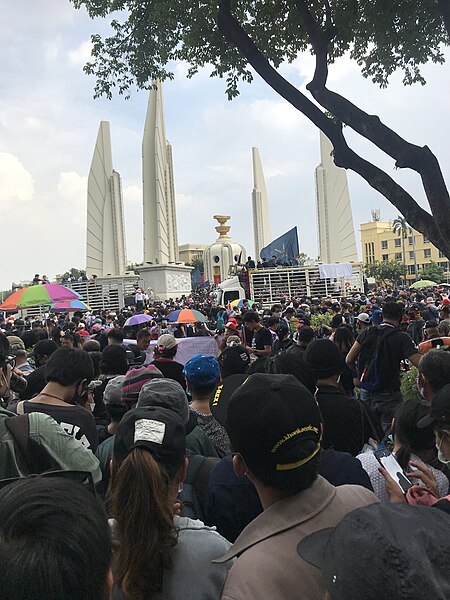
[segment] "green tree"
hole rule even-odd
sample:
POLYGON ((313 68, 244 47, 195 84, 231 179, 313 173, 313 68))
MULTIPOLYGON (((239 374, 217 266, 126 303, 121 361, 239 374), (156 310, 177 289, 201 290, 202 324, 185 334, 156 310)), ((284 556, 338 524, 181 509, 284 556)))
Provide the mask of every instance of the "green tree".
POLYGON ((172 64, 183 59, 190 64, 189 76, 193 76, 202 66, 213 65, 212 75, 225 79, 228 98, 237 97, 239 82, 252 82, 254 71, 275 91, 300 111, 328 136, 334 146, 333 157, 336 165, 356 172, 394 205, 410 224, 446 254, 450 256, 450 220, 441 217, 450 212, 450 196, 438 160, 427 146, 421 147, 404 139, 375 116, 367 113, 346 98, 328 88, 328 64, 348 51, 361 68, 363 74, 382 86, 386 86, 391 75, 398 70, 403 71, 404 84, 425 83, 420 67, 427 62, 444 63, 443 47, 450 43, 450 0, 274 0, 203 0, 199 2, 182 0, 70 0, 76 8, 85 7, 92 18, 115 15, 111 22, 112 34, 104 39, 98 34, 92 36, 92 61, 85 66, 85 71, 96 76, 95 96, 112 96, 113 90, 128 97, 132 86, 148 89, 159 79, 173 78, 172 64), (347 143, 344 126, 353 129, 392 159, 396 168, 411 169, 420 175, 430 211, 426 210, 386 172, 356 153, 347 143), (285 79, 277 70, 283 62, 291 62, 305 49, 315 55, 315 70, 307 89, 314 101, 285 79))
POLYGON ((431 262, 423 266, 422 270, 419 272, 418 279, 420 280, 424 279, 433 281, 437 283, 443 282, 445 278, 445 271, 438 263, 431 261, 431 262))
POLYGON ((401 278, 405 276, 407 268, 406 265, 394 260, 392 261, 375 261, 365 266, 366 275, 369 277, 373 277, 379 283, 385 285, 389 282, 396 286, 401 280, 401 278))
POLYGON ((191 266, 199 269, 201 273, 204 273, 204 262, 202 258, 198 258, 192 260, 189 266, 191 266))
POLYGON ((85 270, 80 269, 76 268, 71 268, 63 274, 63 279, 67 279, 70 277, 75 280, 78 280, 79 277, 86 274, 85 270))

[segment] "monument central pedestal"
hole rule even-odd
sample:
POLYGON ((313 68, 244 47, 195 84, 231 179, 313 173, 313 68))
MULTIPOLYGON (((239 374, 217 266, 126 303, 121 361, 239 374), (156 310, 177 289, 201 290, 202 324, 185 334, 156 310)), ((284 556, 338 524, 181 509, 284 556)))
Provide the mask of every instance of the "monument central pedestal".
POLYGON ((139 266, 138 268, 143 284, 144 291, 148 294, 150 299, 159 300, 166 300, 170 298, 174 299, 183 295, 189 295, 192 289, 191 280, 191 274, 193 267, 175 264, 159 264, 157 265, 151 265, 139 266))

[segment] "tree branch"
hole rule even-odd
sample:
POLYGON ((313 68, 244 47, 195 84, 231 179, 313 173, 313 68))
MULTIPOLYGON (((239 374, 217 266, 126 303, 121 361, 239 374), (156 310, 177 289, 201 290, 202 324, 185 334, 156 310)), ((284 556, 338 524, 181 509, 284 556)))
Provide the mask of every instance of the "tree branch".
POLYGON ((261 53, 251 39, 231 13, 231 0, 220 0, 219 4, 218 23, 219 28, 226 39, 236 47, 260 76, 278 93, 313 122, 331 141, 334 147, 334 161, 337 166, 352 170, 357 173, 386 198, 404 215, 413 226, 424 232, 428 239, 433 240, 436 245, 443 247, 443 239, 431 215, 419 206, 415 200, 395 181, 379 168, 356 154, 348 145, 343 135, 341 126, 330 119, 314 104, 303 94, 281 76, 261 53))
MULTIPOLYGON (((448 212, 450 205, 450 196, 438 161, 435 156, 427 146, 421 147, 405 140, 399 135, 381 122, 378 116, 368 114, 340 95, 330 90, 326 87, 328 72, 328 47, 336 32, 330 32, 330 28, 322 30, 310 9, 306 0, 294 0, 303 21, 311 44, 314 50, 316 58, 315 73, 310 83, 306 86, 318 103, 335 116, 339 120, 370 141, 394 160, 396 168, 409 168, 419 173, 432 213, 437 214, 448 212)), ((450 235, 450 224, 439 219, 437 226, 442 232, 444 236, 450 235)), ((442 4, 446 3, 450 19, 450 0, 439 0, 442 4)))

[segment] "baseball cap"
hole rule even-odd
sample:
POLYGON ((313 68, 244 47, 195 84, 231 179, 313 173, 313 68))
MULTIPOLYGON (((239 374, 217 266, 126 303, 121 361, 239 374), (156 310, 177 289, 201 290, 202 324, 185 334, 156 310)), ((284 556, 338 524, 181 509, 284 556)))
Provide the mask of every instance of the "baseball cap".
POLYGON ((345 360, 342 353, 336 344, 328 339, 321 338, 313 341, 308 344, 304 353, 303 358, 306 365, 313 371, 314 375, 317 379, 324 379, 342 372, 345 366, 345 360))
POLYGON ((150 452, 158 463, 163 465, 171 480, 180 467, 186 454, 186 442, 185 429, 180 417, 175 411, 157 406, 132 409, 126 413, 119 424, 117 432, 115 436, 113 456, 116 461, 122 461, 136 448, 141 448, 150 452))
POLYGON ((176 339, 173 335, 169 334, 163 334, 158 338, 157 342, 157 346, 161 346, 167 349, 171 349, 175 347, 178 343, 176 339))
POLYGON ((450 546, 448 535, 450 516, 443 511, 421 506, 376 503, 353 511, 345 516, 336 527, 319 530, 302 539, 297 546, 298 554, 307 562, 319 568, 327 588, 334 600, 378 600, 382 598, 400 600, 444 599, 450 597, 450 564, 448 557, 450 546))
POLYGON ((122 398, 125 403, 133 405, 137 403, 140 391, 144 384, 154 378, 162 378, 163 376, 160 370, 153 365, 148 365, 150 366, 140 368, 130 369, 126 374, 122 386, 122 398))
POLYGON ((247 380, 249 376, 245 374, 233 374, 224 378, 217 386, 210 399, 210 407, 211 413, 220 424, 225 427, 230 400, 233 394, 237 389, 240 386, 247 380))
POLYGON ((234 450, 240 453, 250 469, 261 476, 277 475, 282 478, 285 473, 287 480, 292 475, 296 476, 296 470, 314 458, 320 452, 321 426, 321 416, 315 397, 292 375, 286 375, 257 373, 250 376, 236 390, 229 401, 225 427, 234 450))
POLYGON ((420 306, 417 304, 413 304, 406 310, 409 312, 420 312, 420 306))
POLYGON ((20 349, 25 350, 25 345, 23 341, 20 337, 11 335, 7 337, 11 351, 20 349))
POLYGON ((232 345, 225 348, 218 357, 218 361, 221 369, 229 373, 243 373, 250 364, 250 355, 247 349, 241 345, 232 345))
POLYGON ((121 406, 125 407, 125 404, 122 399, 122 386, 125 376, 123 375, 119 375, 109 380, 107 384, 103 393, 103 398, 105 405, 114 406, 121 406))
POLYGON ((179 415, 184 425, 189 421, 189 409, 187 397, 182 387, 178 382, 171 379, 161 378, 155 378, 145 383, 140 390, 137 403, 136 408, 140 408, 158 406, 172 410, 179 415))
POLYGON ((34 357, 38 357, 49 356, 58 349, 58 346, 54 340, 46 339, 40 341, 35 345, 32 353, 34 357))
POLYGON ((232 318, 230 318, 224 325, 225 328, 228 328, 233 330, 237 330, 238 325, 236 319, 232 318))
POLYGON ((97 333, 101 331, 102 329, 102 325, 99 323, 94 323, 94 324, 91 329, 91 330, 93 333, 97 333))
POLYGON ((370 317, 367 313, 363 312, 364 313, 360 313, 357 317, 357 320, 364 323, 370 323, 370 317))
POLYGON ((450 427, 450 384, 447 384, 440 389, 433 397, 431 402, 429 414, 418 421, 417 426, 420 430, 421 429, 431 425, 439 424, 445 426, 450 427))
POLYGON ((184 371, 187 380, 195 386, 202 387, 208 387, 213 386, 220 380, 220 373, 219 364, 216 358, 212 356, 201 354, 196 354, 185 364, 184 371))
POLYGON ((379 309, 374 309, 372 312, 371 316, 370 314, 370 321, 375 324, 379 324, 381 323, 383 318, 382 311, 379 309))

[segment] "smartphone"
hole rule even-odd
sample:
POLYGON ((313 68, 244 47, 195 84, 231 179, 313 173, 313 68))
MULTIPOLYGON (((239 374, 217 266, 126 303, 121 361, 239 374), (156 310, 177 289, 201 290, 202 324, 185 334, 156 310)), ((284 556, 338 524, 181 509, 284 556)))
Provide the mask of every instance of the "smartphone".
POLYGON ((411 481, 406 477, 401 467, 389 449, 381 449, 375 451, 374 454, 377 459, 380 463, 388 472, 391 476, 397 483, 405 494, 412 485, 411 481))

